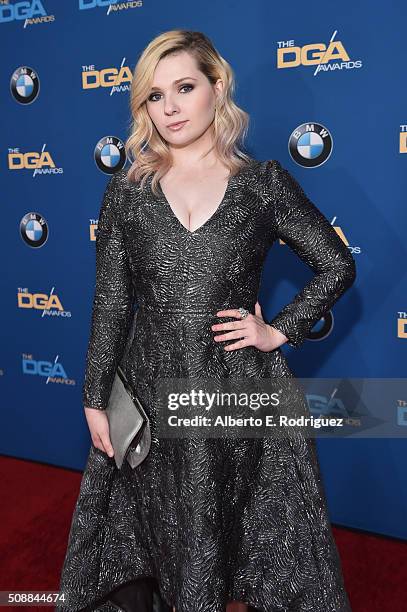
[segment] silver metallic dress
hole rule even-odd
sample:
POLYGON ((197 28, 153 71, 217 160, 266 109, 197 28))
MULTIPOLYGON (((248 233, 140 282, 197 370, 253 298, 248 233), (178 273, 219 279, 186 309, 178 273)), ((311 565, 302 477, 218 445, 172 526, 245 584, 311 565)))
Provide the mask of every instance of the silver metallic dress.
POLYGON ((91 445, 75 509, 60 584, 65 600, 56 611, 117 610, 108 598, 113 589, 149 576, 159 585, 152 610, 170 610, 174 604, 177 612, 224 612, 228 601, 243 601, 259 612, 349 612, 351 608, 344 586, 340 560, 330 526, 314 439, 299 437, 295 443, 287 439, 260 438, 242 439, 172 439, 156 436, 156 379, 198 376, 222 379, 228 377, 294 377, 280 348, 266 353, 252 346, 225 352, 226 343, 213 341, 212 324, 232 319, 215 317, 217 310, 244 307, 254 314, 264 261, 272 244, 280 237, 316 273, 297 295, 269 323, 284 333, 293 347, 300 347, 313 326, 352 284, 356 276, 354 259, 327 219, 309 199, 293 176, 276 160, 252 160, 230 179, 223 200, 214 214, 194 232, 182 226, 162 192, 157 196, 151 191, 151 176, 142 191, 139 183, 129 183, 124 168, 110 178, 101 207, 96 242, 96 283, 83 393, 83 405, 104 410, 108 400, 117 364, 122 360, 127 376, 149 414, 153 440, 149 455, 130 477, 117 469, 113 459, 91 445), (134 320, 136 331, 124 360, 124 348, 134 320))

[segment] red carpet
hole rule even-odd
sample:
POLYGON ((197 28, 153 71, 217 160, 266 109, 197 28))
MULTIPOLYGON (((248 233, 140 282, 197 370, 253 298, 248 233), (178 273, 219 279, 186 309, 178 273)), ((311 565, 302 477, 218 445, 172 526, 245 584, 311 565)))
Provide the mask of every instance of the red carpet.
MULTIPOLYGON (((0 457, 0 477, 2 485, 2 502, 0 510, 0 591, 35 590, 58 591, 59 577, 64 557, 73 509, 79 490, 81 473, 38 463, 6 457, 0 457)), ((342 561, 346 586, 351 602, 353 612, 407 612, 407 543, 383 537, 363 533, 334 526, 333 530, 342 561)), ((1 610, 52 610, 52 606, 34 607, 1 607, 1 610)))

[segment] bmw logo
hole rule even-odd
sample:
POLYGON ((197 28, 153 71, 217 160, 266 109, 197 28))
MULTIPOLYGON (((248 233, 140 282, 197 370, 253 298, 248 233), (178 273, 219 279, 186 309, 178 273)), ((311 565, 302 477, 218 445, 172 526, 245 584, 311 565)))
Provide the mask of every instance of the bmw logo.
POLYGON ((40 82, 37 73, 31 68, 27 66, 23 66, 16 69, 13 74, 10 81, 10 90, 13 97, 16 101, 22 104, 30 104, 37 98, 40 88, 40 82))
POLYGON ((310 332, 307 337, 307 340, 319 341, 324 339, 330 335, 333 329, 334 324, 333 315, 332 311, 329 311, 315 324, 310 332))
POLYGON ((99 141, 96 146, 94 152, 95 163, 101 171, 107 174, 114 174, 125 166, 127 158, 123 141, 115 136, 106 136, 99 141))
POLYGON ((291 158, 298 164, 304 167, 316 167, 325 163, 330 156, 333 145, 333 139, 328 129, 321 124, 309 122, 300 125, 294 129, 289 139, 288 148, 291 158))
POLYGON ((20 222, 20 233, 23 240, 28 246, 35 248, 41 247, 47 241, 49 232, 47 221, 39 213, 31 212, 25 215, 20 222))

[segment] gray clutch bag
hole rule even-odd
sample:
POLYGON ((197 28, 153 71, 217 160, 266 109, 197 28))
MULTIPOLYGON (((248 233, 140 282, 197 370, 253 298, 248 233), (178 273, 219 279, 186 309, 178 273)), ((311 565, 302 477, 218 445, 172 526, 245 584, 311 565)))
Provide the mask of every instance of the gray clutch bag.
POLYGON ((114 457, 117 468, 122 469, 125 459, 134 470, 146 457, 151 447, 151 433, 149 420, 139 400, 132 391, 121 366, 117 366, 115 376, 109 400, 106 409, 109 425, 110 437, 114 452, 114 457))

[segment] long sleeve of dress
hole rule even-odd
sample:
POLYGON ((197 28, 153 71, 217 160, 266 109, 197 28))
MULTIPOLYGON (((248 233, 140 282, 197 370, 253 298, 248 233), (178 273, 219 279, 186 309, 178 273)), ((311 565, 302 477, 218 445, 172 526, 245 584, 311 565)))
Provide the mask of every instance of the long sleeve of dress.
POLYGON ((312 278, 292 300, 268 323, 284 334, 288 339, 288 344, 294 347, 300 346, 316 322, 327 313, 341 296, 353 283, 356 277, 356 267, 355 260, 346 246, 322 212, 310 201, 297 181, 277 160, 270 160, 266 163, 262 183, 262 196, 267 205, 271 205, 271 218, 276 237, 280 238, 316 273, 312 278))
POLYGON ((135 299, 135 293, 121 226, 119 220, 120 205, 124 198, 126 174, 122 171, 113 175, 108 182, 100 209, 96 239, 96 279, 92 311, 90 336, 86 358, 86 368, 82 393, 83 404, 87 407, 102 409, 106 409, 112 386, 116 368, 123 355, 128 334, 132 322, 135 299))

